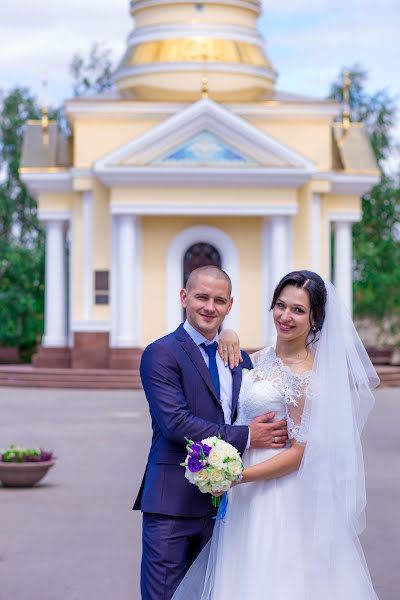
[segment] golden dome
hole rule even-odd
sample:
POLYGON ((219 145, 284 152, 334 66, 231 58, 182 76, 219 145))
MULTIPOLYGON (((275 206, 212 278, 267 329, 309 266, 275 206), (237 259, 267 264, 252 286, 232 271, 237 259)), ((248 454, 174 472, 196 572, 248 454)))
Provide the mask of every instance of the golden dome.
POLYGON ((198 3, 181 0, 138 0, 131 3, 131 12, 135 15, 136 27, 128 39, 128 47, 115 77, 118 88, 124 95, 151 100, 197 100, 206 77, 209 82, 208 88, 211 98, 227 100, 255 99, 273 89, 276 74, 264 51, 262 38, 257 30, 256 21, 259 14, 259 0, 208 0, 198 3))

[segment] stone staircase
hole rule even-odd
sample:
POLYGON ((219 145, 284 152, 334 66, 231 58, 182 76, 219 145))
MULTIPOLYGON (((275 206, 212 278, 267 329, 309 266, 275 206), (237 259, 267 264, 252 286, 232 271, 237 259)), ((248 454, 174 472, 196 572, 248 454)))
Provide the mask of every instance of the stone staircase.
POLYGON ((80 369, 40 368, 29 365, 0 365, 0 387, 21 387, 44 388, 93 389, 141 389, 141 384, 138 370, 94 369, 80 369))
MULTIPOLYGON (((98 369, 73 369, 39 368, 28 365, 0 365, 0 387, 60 388, 75 389, 142 389, 138 368, 134 370, 98 369)), ((381 387, 400 387, 400 366, 376 365, 377 371, 381 380, 381 387)))

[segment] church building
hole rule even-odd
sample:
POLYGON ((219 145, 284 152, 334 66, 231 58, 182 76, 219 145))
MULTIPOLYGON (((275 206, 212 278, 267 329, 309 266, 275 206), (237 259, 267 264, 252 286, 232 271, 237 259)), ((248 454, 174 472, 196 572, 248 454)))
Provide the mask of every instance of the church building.
POLYGON ((72 98, 64 104, 71 132, 67 138, 54 122, 29 122, 24 141, 21 177, 38 202, 38 212, 46 232, 45 333, 33 363, 38 366, 85 368, 134 368, 145 345, 177 327, 183 318, 178 294, 192 268, 205 264, 218 264, 229 273, 233 284, 234 305, 225 323, 238 331, 243 347, 254 349, 270 343, 274 334, 269 308, 273 288, 284 273, 305 267, 333 280, 350 310, 352 295, 352 224, 361 218, 361 196, 378 181, 378 170, 363 126, 340 119, 343 109, 335 102, 282 92, 276 86, 278 75, 266 54, 265 41, 256 26, 261 7, 259 0, 132 0, 130 10, 135 23, 115 76, 113 90, 95 96, 72 98))

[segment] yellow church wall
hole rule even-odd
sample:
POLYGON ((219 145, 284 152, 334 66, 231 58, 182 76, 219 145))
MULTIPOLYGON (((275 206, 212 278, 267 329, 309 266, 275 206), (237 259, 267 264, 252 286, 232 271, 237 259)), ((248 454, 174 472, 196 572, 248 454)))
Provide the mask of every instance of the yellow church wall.
MULTIPOLYGON (((109 210, 109 190, 99 182, 95 182, 93 188, 93 282, 94 280, 94 270, 106 270, 111 271, 111 228, 109 210)), ((110 319, 110 305, 97 305, 93 304, 93 320, 106 320, 110 319)), ((95 290, 93 288, 93 303, 95 290)))
MULTIPOLYGON (((239 321, 240 325, 239 332, 243 345, 252 348, 261 346, 260 315, 261 307, 261 218, 216 217, 203 219, 196 217, 143 217, 142 222, 142 304, 143 308, 142 329, 142 346, 145 346, 153 340, 166 333, 166 310, 165 306, 166 290, 165 272, 166 268, 166 258, 170 246, 174 239, 182 230, 195 225, 205 225, 217 227, 230 236, 238 251, 240 263, 239 267, 240 273, 239 293, 240 301, 239 321)), ((235 298, 235 289, 232 294, 235 298)))
POLYGON ((136 27, 142 27, 174 23, 184 23, 209 26, 210 23, 226 25, 227 23, 244 27, 254 28, 256 21, 256 12, 227 5, 223 6, 213 5, 203 5, 203 11, 197 11, 194 4, 185 4, 173 5, 169 4, 167 9, 164 7, 147 7, 143 10, 135 11, 134 15, 136 27))
POLYGON ((298 195, 298 212, 293 219, 293 266, 295 270, 301 269, 310 268, 311 264, 311 239, 312 241, 311 222, 312 196, 309 183, 300 188, 298 195))
POLYGON ((326 277, 330 278, 331 274, 331 234, 332 230, 331 219, 335 212, 344 215, 348 212, 351 217, 356 213, 361 214, 361 200, 358 196, 341 195, 323 194, 321 198, 321 250, 320 254, 321 274, 326 277))
POLYGON ((73 216, 71 224, 72 228, 70 265, 72 284, 70 291, 70 300, 71 304, 70 308, 71 320, 73 322, 83 319, 82 305, 83 285, 83 263, 82 259, 83 253, 83 230, 82 207, 82 202, 80 194, 75 196, 73 207, 73 216))
POLYGON ((280 121, 249 119, 252 124, 281 142, 310 160, 315 162, 319 170, 330 170, 332 165, 331 146, 331 125, 325 121, 280 121))
POLYGON ((128 205, 157 204, 191 206, 214 206, 216 202, 229 206, 236 205, 240 206, 244 204, 265 205, 274 205, 297 206, 297 191, 292 188, 263 189, 259 188, 234 188, 230 187, 224 188, 183 188, 157 188, 139 187, 134 189, 124 188, 114 188, 111 192, 111 204, 130 204, 128 205))
POLYGON ((78 119, 74 126, 74 166, 78 168, 87 168, 91 166, 93 162, 110 152, 117 149, 142 133, 148 130, 158 123, 159 121, 143 119, 131 120, 123 119, 119 120, 83 119, 78 119))
POLYGON ((333 212, 348 213, 352 214, 359 213, 361 217, 361 198, 353 195, 337 195, 332 194, 324 196, 324 199, 329 212, 333 212))
POLYGON ((38 204, 38 208, 40 212, 54 212, 61 211, 59 212, 71 211, 73 210, 76 194, 72 193, 51 193, 48 192, 44 193, 40 193, 37 200, 38 204))

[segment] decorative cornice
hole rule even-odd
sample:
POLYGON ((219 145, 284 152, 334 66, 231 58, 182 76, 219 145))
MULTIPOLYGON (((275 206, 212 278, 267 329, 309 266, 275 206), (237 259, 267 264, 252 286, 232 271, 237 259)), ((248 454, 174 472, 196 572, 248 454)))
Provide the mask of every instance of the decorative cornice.
POLYGON ((378 175, 363 175, 329 172, 327 173, 318 173, 319 178, 325 178, 331 181, 332 186, 331 193, 338 195, 350 195, 361 196, 370 190, 375 185, 379 182, 380 178, 378 175))
POLYGON ((304 169, 273 169, 261 168, 257 169, 249 168, 237 169, 227 168, 223 169, 203 168, 176 168, 148 167, 114 167, 98 169, 96 175, 100 181, 109 187, 126 187, 138 185, 161 187, 166 185, 175 186, 191 186, 208 187, 212 185, 224 187, 237 186, 274 188, 296 188, 307 182, 310 178, 310 173, 304 169))
POLYGON ((72 219, 72 215, 71 211, 67 211, 45 210, 41 210, 39 209, 38 213, 38 217, 40 221, 69 221, 72 219))
MULTIPOLYGON (((185 37, 191 37, 197 36, 206 38, 210 37, 229 40, 233 39, 257 45, 263 48, 264 43, 261 34, 255 29, 229 25, 222 25, 187 24, 185 27, 185 37)), ((182 24, 175 24, 169 23, 167 24, 150 26, 134 29, 129 36, 127 43, 128 48, 140 44, 150 41, 154 41, 172 39, 182 36, 182 24)))
MULTIPOLYGON (((258 15, 260 11, 259 4, 251 0, 202 0, 202 4, 218 4, 232 8, 233 7, 243 8, 254 12, 258 15)), ((187 0, 174 0, 174 3, 169 0, 151 0, 133 1, 131 0, 131 11, 133 15, 137 12, 149 8, 160 6, 167 6, 171 4, 187 4, 187 0)))
POLYGON ((73 190, 71 173, 67 170, 27 171, 21 169, 20 174, 21 179, 32 195, 36 196, 40 193, 47 192, 69 192, 73 190))
MULTIPOLYGON (((183 103, 139 102, 123 100, 113 101, 87 98, 83 100, 73 99, 67 100, 65 105, 67 113, 71 118, 81 115, 88 119, 118 119, 125 118, 139 120, 145 118, 157 119, 161 120, 178 113, 191 106, 191 102, 183 103)), ((244 118, 249 117, 265 121, 274 120, 300 119, 305 120, 326 120, 330 122, 338 113, 338 105, 314 102, 316 103, 288 103, 272 100, 261 104, 257 103, 230 104, 222 105, 228 107, 232 113, 244 118)))
MULTIPOLYGON (((204 63, 200 62, 154 62, 150 63, 139 64, 119 69, 114 76, 114 81, 117 82, 127 78, 156 73, 164 73, 178 72, 183 73, 187 72, 191 73, 195 72, 204 73, 204 63)), ((207 62, 207 73, 236 73, 264 79, 267 77, 273 80, 276 78, 276 72, 267 67, 249 65, 245 63, 239 63, 217 62, 215 63, 207 62)))
POLYGON ((333 223, 352 223, 359 222, 362 217, 361 211, 359 212, 352 211, 348 212, 342 211, 328 211, 328 220, 333 223))
POLYGON ((141 204, 110 203, 110 211, 112 215, 168 215, 173 216, 177 215, 214 216, 292 216, 298 213, 298 208, 296 204, 271 205, 253 204, 231 205, 214 203, 212 204, 175 204, 165 203, 153 204, 149 203, 141 204))

